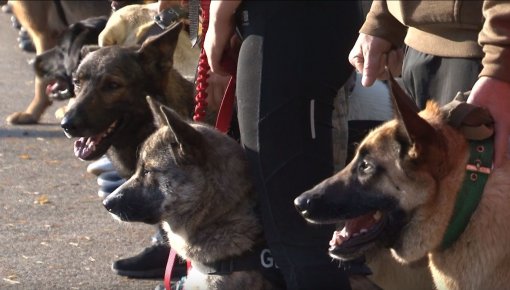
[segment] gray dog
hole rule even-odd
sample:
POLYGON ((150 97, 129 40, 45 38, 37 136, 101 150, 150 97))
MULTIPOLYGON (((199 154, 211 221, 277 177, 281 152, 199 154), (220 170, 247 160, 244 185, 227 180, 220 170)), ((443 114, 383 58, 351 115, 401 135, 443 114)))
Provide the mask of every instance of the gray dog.
POLYGON ((186 279, 185 289, 282 289, 281 275, 276 267, 264 242, 262 228, 255 210, 256 196, 248 168, 248 164, 241 146, 228 136, 207 125, 185 121, 174 111, 153 101, 148 98, 152 110, 160 128, 146 140, 141 150, 136 172, 129 180, 104 200, 104 204, 108 211, 123 221, 161 224, 166 231, 170 245, 182 257, 191 261, 193 267, 186 279))

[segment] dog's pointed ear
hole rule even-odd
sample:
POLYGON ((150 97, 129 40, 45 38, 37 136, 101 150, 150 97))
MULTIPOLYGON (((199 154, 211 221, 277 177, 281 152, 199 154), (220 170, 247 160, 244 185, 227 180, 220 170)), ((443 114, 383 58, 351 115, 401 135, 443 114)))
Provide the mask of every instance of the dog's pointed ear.
POLYGON ((166 124, 170 127, 179 146, 180 152, 174 152, 177 161, 182 160, 195 160, 195 162, 201 162, 205 157, 203 146, 203 136, 176 112, 170 108, 162 105, 160 108, 166 119, 166 124))
POLYGON ((100 49, 101 47, 97 45, 85 45, 81 48, 80 52, 81 58, 82 59, 88 54, 92 52, 100 49))
POLYGON ((145 64, 149 66, 157 66, 160 72, 164 72, 173 66, 173 57, 177 44, 179 36, 183 26, 181 22, 177 22, 177 23, 169 27, 162 33, 148 38, 144 41, 141 47, 138 51, 139 55, 143 59, 145 64))
POLYGON ((410 145, 412 145, 410 153, 411 157, 417 157, 429 143, 433 142, 438 139, 433 137, 437 134, 434 128, 425 120, 418 115, 419 109, 409 95, 406 94, 402 88, 396 81, 388 70, 390 91, 394 112, 397 119, 402 123, 403 127, 404 135, 410 145))
POLYGON ((155 124, 159 128, 164 126, 167 125, 167 120, 164 114, 161 109, 163 105, 158 101, 154 98, 148 95, 147 94, 146 98, 153 116, 155 124))

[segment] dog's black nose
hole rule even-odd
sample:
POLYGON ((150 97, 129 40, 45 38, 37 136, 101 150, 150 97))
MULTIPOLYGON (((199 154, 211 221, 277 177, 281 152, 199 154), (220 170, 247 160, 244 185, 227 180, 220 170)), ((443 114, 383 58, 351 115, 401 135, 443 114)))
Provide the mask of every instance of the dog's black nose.
POLYGON ((311 202, 311 199, 306 196, 302 195, 301 195, 294 199, 294 204, 296 209, 301 213, 305 212, 310 206, 311 202))
POLYGON ((112 193, 105 198, 102 203, 106 210, 113 214, 117 214, 119 212, 120 206, 119 199, 116 195, 112 193))
POLYGON ((60 126, 61 124, 61 128, 65 131, 66 134, 73 135, 77 132, 77 127, 75 123, 72 118, 67 115, 69 114, 66 114, 61 121, 60 126))

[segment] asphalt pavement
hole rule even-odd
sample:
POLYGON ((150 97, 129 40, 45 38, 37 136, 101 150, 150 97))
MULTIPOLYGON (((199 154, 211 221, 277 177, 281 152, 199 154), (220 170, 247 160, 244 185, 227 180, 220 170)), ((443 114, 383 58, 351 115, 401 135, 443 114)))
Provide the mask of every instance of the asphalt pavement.
POLYGON ((114 220, 103 207, 97 193, 98 188, 94 176, 86 172, 87 163, 79 160, 73 155, 73 141, 65 137, 54 114, 59 107, 64 106, 65 102, 55 102, 44 115, 38 125, 9 125, 5 120, 10 113, 24 110, 33 98, 34 74, 28 62, 35 55, 23 52, 17 46, 17 31, 10 25, 10 14, 0 13, 0 220, 0 289, 153 289, 160 281, 131 279, 115 275, 110 268, 113 261, 136 254, 150 243, 150 237, 155 231, 151 225, 120 223, 114 220))

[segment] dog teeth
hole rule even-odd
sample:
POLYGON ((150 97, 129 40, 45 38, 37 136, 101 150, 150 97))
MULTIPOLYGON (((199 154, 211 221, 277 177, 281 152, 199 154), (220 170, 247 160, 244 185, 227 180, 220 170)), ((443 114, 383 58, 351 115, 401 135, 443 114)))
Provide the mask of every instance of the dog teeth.
POLYGON ((64 130, 65 135, 68 139, 72 139, 72 137, 69 133, 64 130))
POLYGON ((364 228, 360 230, 360 234, 364 234, 368 232, 368 230, 364 228))
POLYGON ((373 216, 373 217, 375 221, 379 221, 381 219, 382 215, 383 214, 379 211, 376 211, 373 216))
POLYGON ((107 133, 111 133, 115 127, 117 122, 118 121, 114 121, 109 127, 107 130, 107 133))
POLYGON ((344 241, 349 239, 346 232, 344 232, 345 229, 341 231, 335 231, 332 238, 329 243, 330 249, 331 250, 335 248, 337 246, 341 245, 344 241))

